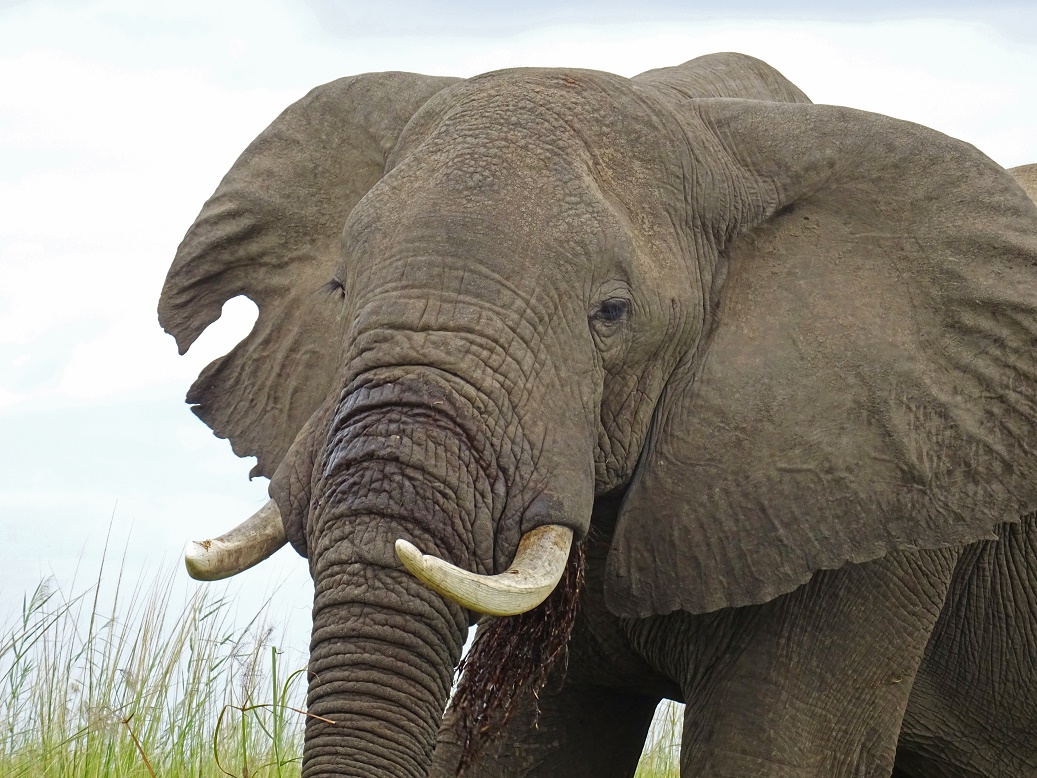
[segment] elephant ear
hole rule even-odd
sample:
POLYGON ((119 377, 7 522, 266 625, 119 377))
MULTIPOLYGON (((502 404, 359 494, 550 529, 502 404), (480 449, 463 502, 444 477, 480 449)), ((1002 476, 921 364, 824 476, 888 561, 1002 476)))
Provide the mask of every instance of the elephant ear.
POLYGON ((1027 193, 1031 199, 1037 202, 1037 163, 1012 168, 1008 170, 1027 193))
POLYGON ((341 254, 341 230, 352 208, 383 175, 387 158, 411 117, 430 97, 458 79, 389 72, 344 78, 316 88, 280 115, 241 155, 204 207, 182 241, 165 280, 158 309, 160 325, 176 339, 181 355, 221 313, 223 302, 245 294, 259 306, 258 320, 249 336, 225 356, 208 365, 189 390, 187 400, 217 436, 229 439, 236 454, 259 459, 251 474, 271 477, 300 429, 331 388, 342 343, 338 336, 341 305, 320 290, 331 280, 341 254))
POLYGON ((993 537, 993 528, 1037 509, 1037 211, 1010 175, 970 146, 914 124, 840 107, 703 99, 684 103, 680 119, 703 146, 721 149, 693 174, 729 183, 729 196, 696 205, 700 216, 731 225, 728 243, 719 249, 710 328, 697 349, 672 375, 657 408, 647 445, 623 505, 608 561, 606 595, 611 610, 623 616, 646 616, 680 610, 700 612, 764 602, 798 587, 819 570, 875 559, 892 551, 944 547, 993 537))

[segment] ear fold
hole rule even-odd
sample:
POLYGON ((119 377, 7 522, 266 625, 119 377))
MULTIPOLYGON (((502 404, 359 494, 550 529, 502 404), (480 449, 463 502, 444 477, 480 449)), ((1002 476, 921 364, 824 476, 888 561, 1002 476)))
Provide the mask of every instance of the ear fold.
POLYGON ((187 400, 218 437, 229 438, 238 456, 258 456, 253 475, 271 476, 303 424, 329 392, 338 361, 341 304, 320 290, 330 281, 341 253, 340 232, 351 209, 382 176, 387 158, 411 117, 431 96, 457 80, 404 73, 376 73, 341 79, 317 88, 278 117, 242 154, 204 207, 181 244, 165 281, 158 309, 161 326, 175 337, 182 354, 220 314, 224 301, 244 294, 259 305, 259 317, 251 334, 230 353, 208 365, 188 392, 187 400))
POLYGON ((699 205, 736 225, 719 257, 712 328, 696 354, 673 375, 657 410, 649 442, 621 512, 608 563, 606 597, 615 613, 640 617, 684 609, 695 613, 767 601, 806 582, 815 571, 873 559, 896 549, 934 548, 992 538, 994 527, 1037 508, 1037 211, 1010 176, 974 148, 919 126, 849 109, 761 102, 703 100, 685 104, 689 133, 705 133, 726 150, 707 174, 730 183, 733 201, 699 205))

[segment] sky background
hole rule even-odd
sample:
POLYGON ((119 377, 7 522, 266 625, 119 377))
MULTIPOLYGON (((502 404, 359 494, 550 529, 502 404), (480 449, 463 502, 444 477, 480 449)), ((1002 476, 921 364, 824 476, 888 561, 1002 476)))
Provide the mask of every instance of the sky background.
MULTIPOLYGON (((1037 4, 875 0, 846 7, 828 2, 714 4, 660 0, 520 3, 383 1, 370 4, 324 0, 297 2, 74 0, 0 2, 0 620, 19 609, 24 594, 49 575, 66 588, 78 570, 80 584, 95 579, 108 532, 115 564, 125 552, 124 577, 131 582, 177 564, 186 539, 219 535, 266 501, 266 479, 247 480, 252 460, 240 460, 189 411, 182 397, 201 368, 245 336, 256 314, 251 302, 235 299, 185 358, 157 325, 155 307, 166 269, 185 230, 240 151, 286 106, 317 84, 358 72, 396 70, 462 76, 513 66, 579 66, 630 75, 716 51, 741 51, 769 61, 817 102, 848 105, 919 122, 973 143, 1005 167, 1037 162, 1037 4)), ((307 646, 310 586, 304 561, 288 548, 230 585, 244 617, 277 587, 273 600, 297 649, 307 646)), ((200 585, 176 575, 177 597, 200 585)))

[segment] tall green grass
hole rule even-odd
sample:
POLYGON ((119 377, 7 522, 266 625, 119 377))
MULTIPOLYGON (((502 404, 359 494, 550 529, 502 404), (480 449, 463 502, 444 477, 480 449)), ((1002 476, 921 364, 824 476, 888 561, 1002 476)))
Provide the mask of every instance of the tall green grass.
POLYGON ((0 628, 0 775, 39 778, 150 777, 297 776, 301 748, 302 716, 289 708, 299 706, 302 699, 300 661, 287 665, 262 612, 242 627, 233 624, 233 608, 221 587, 201 587, 183 603, 171 602, 172 580, 180 569, 165 571, 152 580, 127 588, 120 575, 114 587, 105 593, 100 572, 94 585, 81 593, 67 594, 47 580, 23 600, 20 614, 0 628))
POLYGON ((665 699, 657 708, 636 773, 635 778, 675 778, 679 777, 680 738, 682 730, 684 706, 665 699))
MULTIPOLYGON (((93 585, 77 593, 63 591, 47 580, 23 599, 20 613, 0 627, 0 775, 31 778, 214 778, 233 775, 242 778, 296 778, 299 774, 303 727, 304 657, 283 653, 284 635, 275 635, 265 608, 240 627, 225 586, 203 586, 183 602, 171 601, 173 577, 182 575, 179 566, 128 587, 119 573, 113 586, 105 587, 103 563, 93 585)), ((667 778, 677 775, 674 742, 675 710, 661 705, 637 778, 667 778)))

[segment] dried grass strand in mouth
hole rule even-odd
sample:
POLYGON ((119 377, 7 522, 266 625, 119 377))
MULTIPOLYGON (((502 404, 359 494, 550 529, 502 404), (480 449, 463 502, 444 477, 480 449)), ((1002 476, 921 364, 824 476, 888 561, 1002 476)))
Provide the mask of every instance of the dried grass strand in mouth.
POLYGON ((576 617, 585 572, 585 551, 583 543, 574 543, 562 577, 552 594, 537 608, 515 616, 494 618, 484 624, 471 650, 458 668, 461 677, 453 702, 461 743, 461 755, 457 770, 459 775, 484 745, 500 734, 525 694, 532 697, 535 717, 539 715, 537 700, 554 666, 564 657, 576 617))

